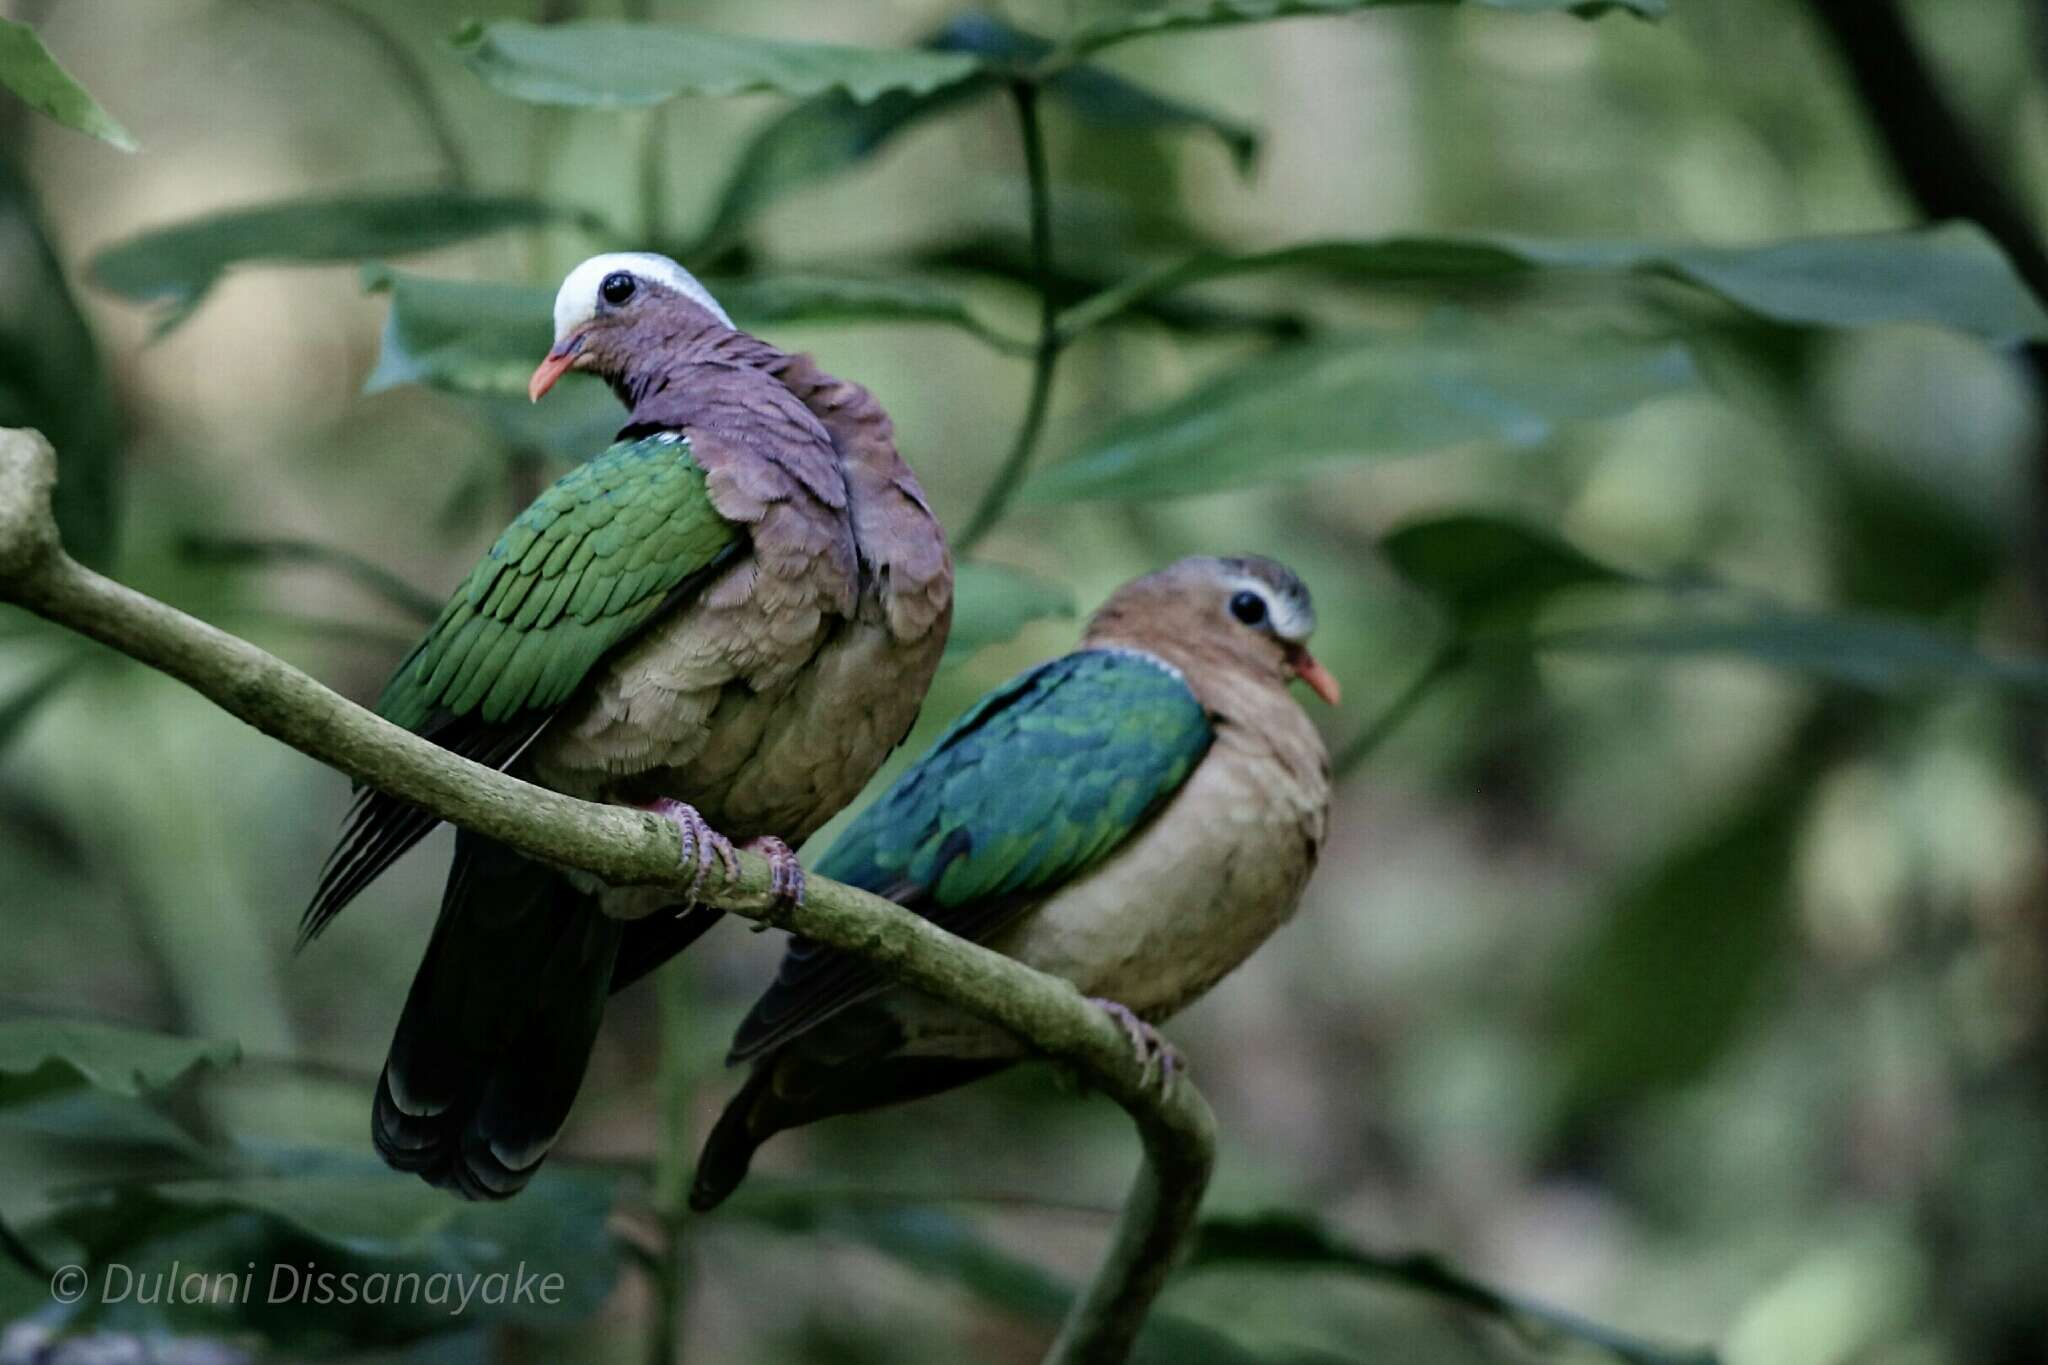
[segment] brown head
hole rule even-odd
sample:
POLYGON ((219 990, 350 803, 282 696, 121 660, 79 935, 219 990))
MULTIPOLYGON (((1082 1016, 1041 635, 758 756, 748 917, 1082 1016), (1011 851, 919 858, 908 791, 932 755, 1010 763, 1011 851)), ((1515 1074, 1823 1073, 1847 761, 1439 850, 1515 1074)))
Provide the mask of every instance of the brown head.
POLYGON ((1338 681, 1309 652, 1306 644, 1315 627, 1314 609, 1306 586, 1289 568, 1265 557, 1189 557, 1118 588, 1090 620, 1083 645, 1122 645, 1145 650, 1182 668, 1200 693, 1202 674, 1215 667, 1272 680, 1279 686, 1298 678, 1330 705, 1340 702, 1338 681))
POLYGON ((636 370, 653 363, 672 364, 696 344, 738 336, 729 317, 698 280, 670 258, 652 253, 607 253, 581 262, 565 279, 555 298, 553 345, 529 381, 529 397, 536 402, 570 369, 594 373, 610 382, 630 406, 636 400, 636 370))

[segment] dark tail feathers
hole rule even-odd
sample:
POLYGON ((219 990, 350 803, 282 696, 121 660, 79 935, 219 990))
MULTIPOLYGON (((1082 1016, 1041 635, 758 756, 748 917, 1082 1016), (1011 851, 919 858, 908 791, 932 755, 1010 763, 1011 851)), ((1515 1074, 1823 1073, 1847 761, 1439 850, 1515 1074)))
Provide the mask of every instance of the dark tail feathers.
POLYGON ((407 999, 379 1083, 373 1112, 372 1139, 385 1162, 469 1199, 502 1199, 517 1193, 534 1174, 565 1122, 589 1061, 611 981, 623 926, 599 912, 593 896, 579 891, 561 874, 467 831, 460 831, 439 920, 407 999))
POLYGON ((806 1035, 756 1062, 744 1085, 725 1108, 700 1152, 689 1207, 702 1213, 718 1206, 744 1181, 756 1150, 776 1133, 831 1116, 854 1113, 934 1095, 1006 1069, 1013 1059, 887 1056, 897 1036, 885 1015, 853 1013, 836 1017, 826 1028, 842 1023, 839 1037, 806 1035), (850 1041, 859 1049, 840 1050, 850 1041))

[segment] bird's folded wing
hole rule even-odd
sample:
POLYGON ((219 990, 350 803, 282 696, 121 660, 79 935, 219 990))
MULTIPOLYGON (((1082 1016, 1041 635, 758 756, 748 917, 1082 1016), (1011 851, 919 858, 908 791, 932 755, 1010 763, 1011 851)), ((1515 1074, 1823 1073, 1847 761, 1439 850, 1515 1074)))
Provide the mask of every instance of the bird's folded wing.
MULTIPOLYGON (((894 899, 960 936, 980 941, 1118 848, 1172 796, 1206 752, 1212 736, 1209 718, 1180 675, 1147 655, 1091 649, 1043 664, 981 700, 847 829, 817 866, 818 873, 894 899)), ((741 1025, 730 1055, 734 1062, 760 1056, 890 983, 882 969, 858 957, 798 939, 786 955, 776 980, 741 1025)))
MULTIPOLYGON (((621 442, 551 485, 500 536, 390 680, 378 702, 379 714, 465 756, 500 768, 511 762, 605 655, 695 589, 746 542, 744 528, 720 516, 707 493, 706 476, 684 437, 663 433, 621 442)), ((433 816, 381 793, 364 790, 301 923, 301 941, 312 938, 362 889, 433 827, 433 816)))

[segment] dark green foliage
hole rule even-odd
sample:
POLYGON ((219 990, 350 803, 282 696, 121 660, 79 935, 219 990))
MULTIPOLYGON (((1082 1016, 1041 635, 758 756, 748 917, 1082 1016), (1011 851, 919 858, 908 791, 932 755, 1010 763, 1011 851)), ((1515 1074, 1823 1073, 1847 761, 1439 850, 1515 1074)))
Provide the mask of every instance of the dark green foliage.
POLYGON ((236 1043, 190 1040, 84 1020, 30 1019, 0 1023, 0 1106, 15 1105, 83 1085, 131 1100, 169 1087, 196 1068, 229 1066, 241 1058, 236 1043))
POLYGON ((1587 1343, 1623 1365, 1716 1365, 1717 1356, 1711 1351, 1685 1351, 1651 1345, 1566 1312, 1494 1289, 1465 1274, 1439 1257, 1418 1253, 1386 1254, 1359 1249, 1311 1218, 1291 1213, 1270 1213, 1238 1218, 1211 1218, 1200 1225, 1182 1267, 1183 1274, 1232 1265, 1340 1273, 1438 1295, 1506 1325, 1535 1347, 1574 1341, 1587 1343))
POLYGON ((1685 843, 1641 875, 1596 917, 1591 937, 1562 981, 1557 1011, 1568 1069, 1564 1103, 1577 1116, 1696 1080, 1737 1043, 1740 1030, 1756 1018, 1782 965, 1791 925, 1791 862, 1807 789, 1801 774, 1771 783, 1756 799, 1685 843))
POLYGON ((1562 423, 1615 415, 1651 398, 1685 390, 1697 381, 1691 359, 1682 344, 1607 333, 1567 336, 1540 326, 1499 324, 1447 313, 1409 332, 1351 334, 1269 353, 1209 380, 1179 400, 1123 419, 1072 458, 1044 470, 1024 487, 1021 501, 1045 503, 1093 499, 1146 499, 1215 491, 1301 477, 1334 459, 1406 456, 1473 440, 1536 448, 1554 439, 1562 423))
POLYGON ((0 310, 0 426, 25 426, 40 429, 59 451, 60 479, 54 494, 55 512, 68 552, 90 567, 105 567, 115 550, 119 513, 120 477, 119 415, 104 372, 97 343, 67 283, 29 189, 5 158, 0 156, 0 236, 18 244, 8 260, 8 306, 0 310))
POLYGON ((389 195, 333 195, 229 210, 142 234, 101 251, 91 263, 94 283, 131 301, 160 305, 159 335, 183 323, 228 269, 251 264, 314 264, 361 261, 424 251, 507 229, 573 222, 593 225, 590 215, 516 196, 439 190, 389 195))
POLYGON ((1275 270, 1311 272, 1338 281, 1378 285, 1515 281, 1547 273, 1632 276, 1674 281, 1696 288, 1754 316, 1784 326, 1837 328, 1908 322, 1947 326, 2004 346, 2048 336, 2048 314, 2024 287, 2003 252, 1975 225, 1957 223, 1929 229, 1728 247, 1618 242, 1547 241, 1502 235, 1316 242, 1248 254, 1208 252, 1156 269, 1103 292, 1062 314, 1062 326, 1072 332, 1094 326, 1143 301, 1210 280, 1275 270))

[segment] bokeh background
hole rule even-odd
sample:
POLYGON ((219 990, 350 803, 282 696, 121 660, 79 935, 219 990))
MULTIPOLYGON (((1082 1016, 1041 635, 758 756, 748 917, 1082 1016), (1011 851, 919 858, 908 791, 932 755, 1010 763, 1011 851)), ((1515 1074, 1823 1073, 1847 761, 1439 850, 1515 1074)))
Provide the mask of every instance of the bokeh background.
MULTIPOLYGON (((1607 1360, 1602 1331, 1742 1365, 2016 1365, 2048 1359, 2048 769, 2040 742, 2044 448, 2032 302, 1982 236, 1949 237, 1984 299, 1935 277, 1925 309, 1890 307, 1930 278, 1907 248, 1850 278, 1868 310, 1802 302, 1827 250, 1717 294, 1659 272, 1352 267, 1330 262, 1199 285, 1077 339, 1061 357, 1036 467, 1166 437, 1242 469, 1208 492, 1137 477, 1087 500, 1016 503, 981 543, 983 646, 942 673, 912 747, 1017 668, 1070 646, 1083 612, 1120 581, 1190 551, 1276 554, 1312 585, 1345 706, 1314 716, 1345 762, 1325 861, 1294 924, 1170 1030, 1222 1122, 1213 1215, 1299 1210, 1354 1252, 1425 1253, 1502 1292, 1587 1319, 1585 1333, 1458 1307, 1368 1254, 1312 1266, 1221 1258, 1173 1282, 1153 1359, 1607 1360), (1326 337, 1370 328, 1381 358, 1295 391, 1326 337), (1401 420, 1411 403, 1480 415, 1417 433, 1401 420)), ((443 187, 575 205, 598 220, 514 227, 399 259, 406 272, 541 290, 592 249, 658 243, 719 278, 886 277, 965 301, 982 328, 1027 343, 1037 323, 1017 122, 1000 92, 943 110, 703 237, 757 131, 794 107, 783 95, 680 99, 652 114, 536 107, 492 89, 445 47, 471 0, 72 0, 10 5, 142 144, 129 155, 8 105, 0 120, 0 414, 59 442, 78 538, 120 577, 370 699, 419 624, 348 555, 437 600, 604 410, 586 391, 550 420, 442 374, 366 394, 392 304, 357 269, 403 248, 342 241, 326 265, 237 262, 171 329, 95 258, 147 232, 234 207, 443 187)), ((650 1213, 660 1152, 699 1134, 737 1081, 718 1061, 781 944, 733 924, 615 1004, 553 1173, 499 1220, 373 1173, 365 1131, 370 1086, 431 922, 448 851, 445 831, 387 876, 310 952, 292 955, 295 923, 347 804, 347 783, 167 682, 7 611, 0 634, 0 1011, 13 1022, 81 1018, 239 1046, 130 1098, 80 1088, 45 1065, 0 1113, 0 1213, 41 1255, 239 1268, 244 1258, 523 1257, 580 1285, 560 1313, 463 1317, 134 1308, 101 1327, 172 1335, 153 1349, 445 1360, 647 1359, 663 1240, 650 1213)), ((1104 52, 1100 67, 1205 112, 1199 123, 1042 101, 1063 302, 1194 250, 1469 233, 1730 246, 1911 228, 1927 218, 1823 22, 1826 2, 1674 0, 1662 22, 1435 4, 1156 36, 1104 52)), ((762 1153, 756 1206, 684 1224, 677 1333, 696 1362, 1031 1361, 1048 1341, 1059 1289, 1091 1266, 1137 1157, 1123 1116, 1037 1067, 917 1106, 784 1135, 762 1153)), ((1031 379, 1029 356, 935 322, 796 314, 758 329, 875 389, 944 521, 965 525, 1010 446, 1031 379)), ((2048 15, 2032 0, 1914 0, 1903 18, 2020 231, 2048 215, 2048 15)), ((512 18, 636 17, 767 37, 907 47, 960 16, 945 3, 551 2, 512 18)), ((27 1360, 57 1324, 41 1286, 20 1284, 3 1355, 27 1360)), ((991 11, 1016 28, 1057 36, 1104 7, 1044 0, 991 11)))

